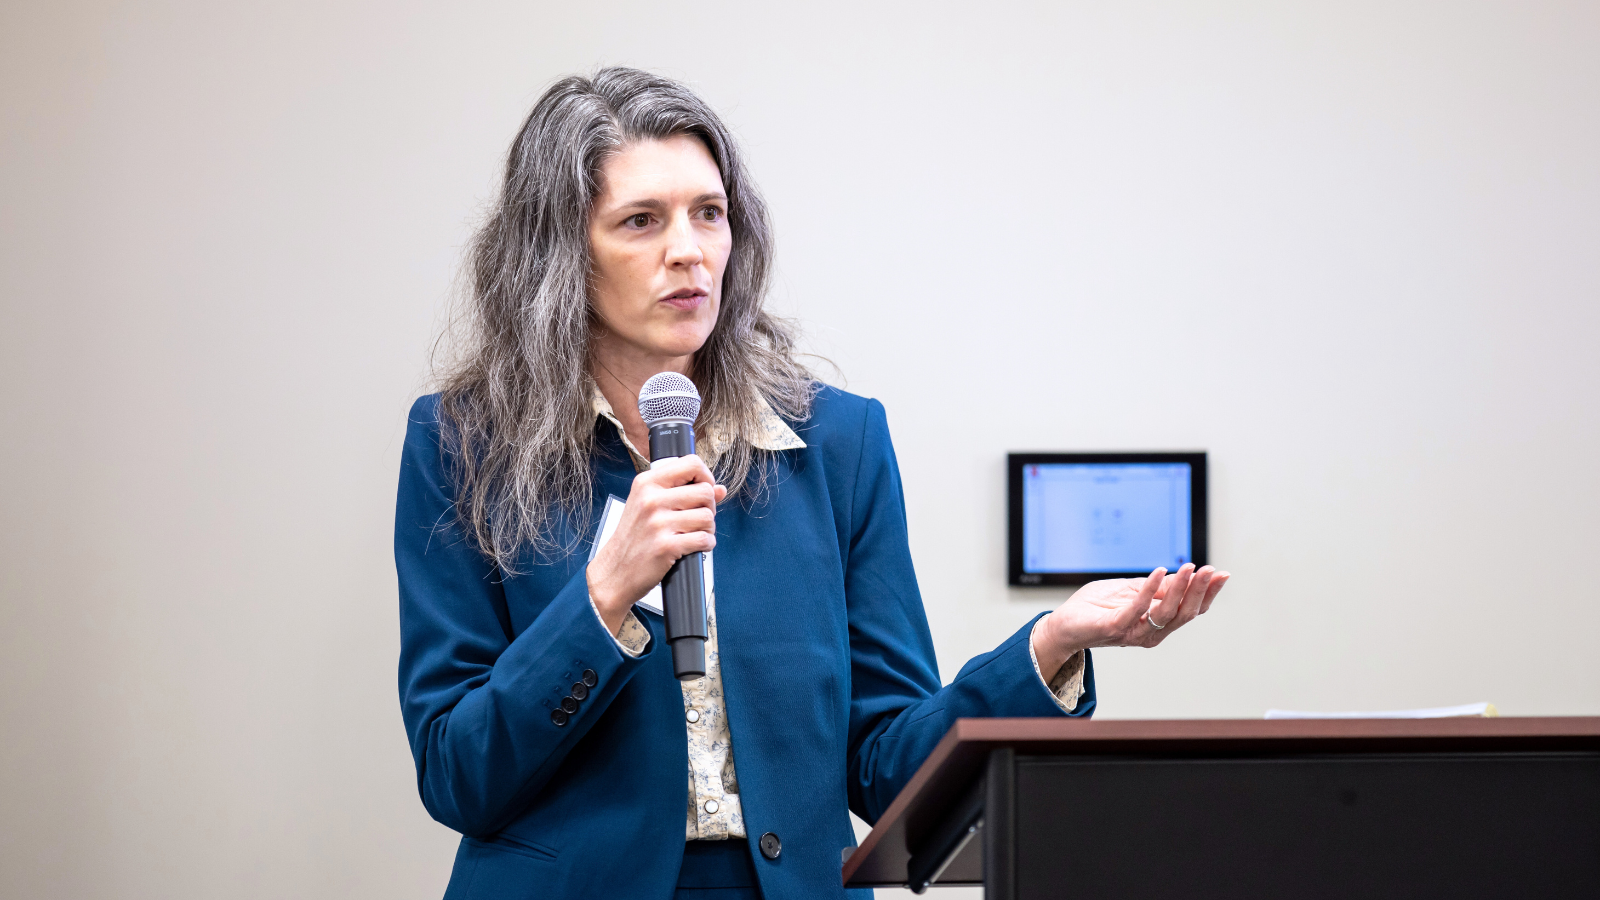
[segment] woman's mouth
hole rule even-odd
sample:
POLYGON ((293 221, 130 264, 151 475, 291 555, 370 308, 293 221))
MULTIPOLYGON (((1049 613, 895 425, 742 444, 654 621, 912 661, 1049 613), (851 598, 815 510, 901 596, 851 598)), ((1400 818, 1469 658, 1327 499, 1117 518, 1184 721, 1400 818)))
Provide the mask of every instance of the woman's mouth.
POLYGON ((707 298, 706 292, 695 289, 684 289, 663 297, 660 302, 665 303, 681 311, 689 311, 698 308, 707 298))

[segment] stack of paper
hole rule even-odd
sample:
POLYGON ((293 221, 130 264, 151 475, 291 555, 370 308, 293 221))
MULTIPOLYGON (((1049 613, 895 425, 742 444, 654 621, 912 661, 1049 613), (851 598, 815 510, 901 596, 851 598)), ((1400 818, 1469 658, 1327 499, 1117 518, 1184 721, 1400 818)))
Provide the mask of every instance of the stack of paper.
POLYGON ((1492 703, 1485 702, 1459 706, 1402 710, 1348 712, 1315 712, 1269 709, 1265 715, 1265 719, 1413 719, 1463 717, 1497 717, 1498 712, 1492 703))

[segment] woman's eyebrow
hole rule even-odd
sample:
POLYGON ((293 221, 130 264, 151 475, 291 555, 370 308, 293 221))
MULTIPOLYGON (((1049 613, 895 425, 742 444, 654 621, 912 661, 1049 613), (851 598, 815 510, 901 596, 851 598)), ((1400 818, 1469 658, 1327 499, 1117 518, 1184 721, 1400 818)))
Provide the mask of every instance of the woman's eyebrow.
POLYGON ((663 201, 656 199, 638 199, 617 204, 613 208, 618 211, 630 209, 646 209, 655 211, 659 211, 665 209, 666 205, 663 201))
MULTIPOLYGON (((614 209, 618 211, 630 209, 646 209, 656 211, 664 210, 667 206, 664 201, 652 198, 643 198, 617 204, 614 209)), ((697 205, 712 200, 727 202, 727 196, 722 192, 707 192, 696 196, 690 200, 690 205, 697 205)))

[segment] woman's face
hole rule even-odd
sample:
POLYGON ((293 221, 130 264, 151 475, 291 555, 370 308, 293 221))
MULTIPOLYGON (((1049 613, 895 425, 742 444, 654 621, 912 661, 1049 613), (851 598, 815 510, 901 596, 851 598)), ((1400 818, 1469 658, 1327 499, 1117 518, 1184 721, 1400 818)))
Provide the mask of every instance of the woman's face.
POLYGON ((717 320, 723 276, 733 243, 727 216, 728 202, 717 165, 701 141, 690 135, 638 142, 613 155, 601 168, 601 190, 592 207, 589 226, 593 271, 591 299, 605 331, 598 339, 607 351, 665 367, 669 359, 683 361, 672 368, 687 370, 687 360, 704 344, 717 320))

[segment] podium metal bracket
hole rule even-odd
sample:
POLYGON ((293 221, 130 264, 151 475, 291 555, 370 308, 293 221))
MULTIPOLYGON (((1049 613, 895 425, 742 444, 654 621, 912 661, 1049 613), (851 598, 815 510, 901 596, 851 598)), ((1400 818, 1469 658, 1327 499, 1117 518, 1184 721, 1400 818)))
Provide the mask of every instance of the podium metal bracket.
POLYGON ((1016 768, 1016 753, 1012 747, 1000 747, 990 751, 984 776, 985 792, 984 817, 985 831, 983 847, 984 872, 983 879, 985 900, 1016 900, 1015 854, 1016 822, 1015 776, 1016 768))
POLYGON ((913 893, 923 894, 930 885, 938 880, 953 860, 960 855, 970 842, 982 832, 986 785, 985 777, 977 777, 957 802, 941 820, 938 827, 911 855, 907 865, 908 886, 913 893))

